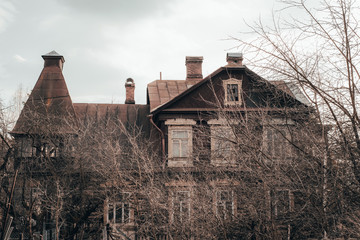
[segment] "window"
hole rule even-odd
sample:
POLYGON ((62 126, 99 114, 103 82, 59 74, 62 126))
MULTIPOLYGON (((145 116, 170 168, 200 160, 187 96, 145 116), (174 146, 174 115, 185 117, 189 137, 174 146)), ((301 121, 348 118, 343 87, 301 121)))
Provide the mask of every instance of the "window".
POLYGON ((190 191, 175 191, 177 192, 173 192, 173 219, 174 223, 184 223, 189 220, 190 216, 190 191))
POLYGON ((131 214, 130 203, 130 193, 125 192, 118 194, 116 201, 110 202, 109 201, 108 210, 108 220, 110 223, 117 224, 121 224, 130 223, 131 221, 131 217, 130 212, 131 214))
POLYGON ((293 192, 292 193, 293 197, 294 207, 293 206, 294 211, 299 212, 303 211, 306 206, 307 196, 301 191, 295 191, 293 192))
POLYGON ((225 94, 224 103, 226 105, 240 105, 242 104, 242 100, 241 96, 242 92, 241 93, 242 85, 242 80, 231 78, 227 80, 224 80, 223 82, 223 86, 225 94))
POLYGON ((168 157, 169 155, 168 166, 171 167, 177 167, 192 166, 192 162, 193 140, 193 125, 197 124, 194 120, 188 119, 171 119, 164 122, 168 127, 168 157))
POLYGON ((233 124, 237 124, 239 122, 223 119, 213 119, 208 121, 209 126, 210 124, 211 138, 211 161, 213 165, 227 165, 236 163, 236 147, 235 143, 236 137, 234 131, 233 124))
POLYGON ((37 187, 31 187, 30 190, 30 195, 31 199, 30 200, 30 204, 35 212, 37 213, 35 214, 40 214, 42 211, 42 204, 46 195, 46 191, 44 190, 39 186, 37 187))
POLYGON ((291 207, 291 198, 290 196, 291 194, 289 190, 285 189, 286 190, 275 190, 273 193, 272 200, 272 204, 273 212, 274 216, 281 218, 286 216, 290 211, 291 207))
POLYGON ((213 147, 212 149, 216 157, 230 158, 234 147, 234 143, 233 142, 234 138, 234 134, 231 128, 232 127, 223 127, 217 126, 219 127, 213 127, 212 130, 211 135, 213 143, 213 147))
POLYGON ((36 155, 37 150, 33 141, 31 138, 22 138, 20 143, 19 144, 20 153, 20 157, 32 157, 36 155))
POLYGON ((275 160, 280 160, 285 159, 289 157, 291 157, 291 149, 289 145, 288 138, 289 137, 287 133, 288 131, 283 127, 284 128, 279 127, 275 128, 269 127, 264 129, 264 150, 267 155, 271 158, 275 160))
POLYGON ((216 214, 220 219, 227 220, 231 220, 233 215, 234 215, 234 206, 233 195, 233 191, 225 190, 218 190, 216 193, 216 214))
POLYGON ((172 130, 172 148, 173 152, 172 156, 175 157, 188 157, 189 155, 189 135, 190 135, 188 130, 172 130))

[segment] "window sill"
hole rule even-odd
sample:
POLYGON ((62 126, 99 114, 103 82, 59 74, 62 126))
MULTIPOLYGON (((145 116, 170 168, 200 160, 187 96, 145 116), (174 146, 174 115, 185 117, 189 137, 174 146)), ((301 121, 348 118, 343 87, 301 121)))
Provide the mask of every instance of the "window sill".
POLYGON ((178 157, 174 158, 170 158, 168 161, 168 167, 193 167, 193 162, 190 158, 186 157, 182 158, 181 157, 178 157))
POLYGON ((212 160, 211 158, 211 163, 213 166, 222 167, 228 167, 226 166, 232 167, 236 166, 236 161, 234 160, 228 161, 230 160, 225 160, 222 158, 213 158, 212 160))

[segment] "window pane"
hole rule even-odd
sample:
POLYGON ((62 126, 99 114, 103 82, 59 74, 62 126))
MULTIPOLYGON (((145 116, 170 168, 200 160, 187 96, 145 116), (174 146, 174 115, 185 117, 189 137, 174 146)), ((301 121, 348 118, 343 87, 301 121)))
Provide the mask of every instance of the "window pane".
POLYGON ((173 130, 172 133, 172 146, 173 150, 172 155, 174 157, 188 157, 189 148, 188 147, 189 142, 188 136, 189 138, 189 134, 187 130, 173 130))
POLYGON ((179 191, 175 193, 174 204, 174 221, 180 223, 187 221, 189 217, 190 211, 190 193, 187 191, 179 191))
POLYGON ((129 200, 130 194, 125 192, 126 193, 120 193, 116 198, 116 202, 110 203, 109 206, 109 213, 108 211, 109 221, 112 223, 119 224, 126 223, 130 222, 130 204, 129 200))
POLYGON ((212 135, 213 146, 214 148, 213 150, 216 157, 230 158, 233 151, 234 145, 233 140, 234 142, 235 136, 235 135, 231 128, 227 127, 217 127, 219 128, 213 130, 212 135))
POLYGON ((109 204, 108 217, 109 221, 112 222, 113 222, 114 218, 114 208, 113 204, 109 204))
POLYGON ((227 84, 227 101, 239 101, 238 89, 238 85, 236 84, 227 84))
POLYGON ((124 223, 125 223, 129 222, 130 218, 129 219, 130 215, 130 208, 129 203, 124 203, 123 206, 123 210, 124 220, 123 218, 124 223))
POLYGON ((173 157, 180 157, 180 141, 178 140, 173 140, 173 157))
POLYGON ((186 140, 182 140, 181 143, 181 157, 187 157, 188 155, 188 143, 187 138, 186 140))
POLYGON ((233 214, 233 192, 231 191, 223 190, 219 190, 221 191, 217 191, 217 216, 221 219, 225 220, 227 219, 230 220, 233 214))
POLYGON ((187 139, 188 137, 188 132, 184 130, 175 130, 177 131, 173 131, 173 138, 183 138, 187 139))
POLYGON ((288 213, 290 209, 290 205, 289 190, 279 190, 275 192, 274 207, 275 207, 274 211, 275 215, 280 217, 283 216, 288 213))
POLYGON ((116 206, 116 214, 115 223, 122 223, 123 221, 123 212, 122 205, 121 203, 117 203, 116 206))

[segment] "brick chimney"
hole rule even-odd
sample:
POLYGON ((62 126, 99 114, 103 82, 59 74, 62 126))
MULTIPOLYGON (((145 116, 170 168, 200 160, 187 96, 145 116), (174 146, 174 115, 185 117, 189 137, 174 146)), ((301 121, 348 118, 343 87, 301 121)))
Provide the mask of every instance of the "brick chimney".
POLYGON ((187 71, 186 81, 188 85, 193 85, 202 80, 203 78, 202 71, 202 67, 203 57, 201 56, 187 56, 186 59, 186 63, 185 63, 187 71))
POLYGON ((241 53, 227 53, 227 55, 226 60, 228 64, 226 65, 229 66, 242 66, 243 54, 241 53))
POLYGON ((125 85, 126 91, 126 97, 125 104, 135 104, 134 96, 135 84, 133 79, 132 78, 128 78, 126 81, 125 85))
POLYGON ((44 67, 54 66, 58 66, 61 70, 63 69, 63 65, 65 61, 63 56, 59 54, 55 51, 52 51, 44 55, 42 55, 42 57, 44 60, 44 67))

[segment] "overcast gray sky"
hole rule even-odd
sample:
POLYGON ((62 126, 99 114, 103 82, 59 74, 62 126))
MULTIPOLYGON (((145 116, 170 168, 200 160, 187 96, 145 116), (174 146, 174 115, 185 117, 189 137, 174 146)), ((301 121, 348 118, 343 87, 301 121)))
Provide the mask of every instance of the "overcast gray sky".
POLYGON ((159 73, 162 72, 163 79, 181 80, 185 78, 185 56, 204 56, 203 75, 206 76, 221 66, 225 65, 226 52, 234 52, 237 42, 226 39, 230 36, 239 36, 239 32, 243 32, 249 30, 243 20, 252 23, 260 18, 270 20, 272 11, 279 7, 275 0, 255 0, 249 1, 233 0, 66 0, 0 0, 0 98, 7 102, 21 83, 24 89, 31 90, 35 84, 43 66, 42 55, 54 50, 65 57, 64 74, 73 102, 123 103, 125 98, 124 86, 126 78, 130 77, 135 80, 136 88, 135 97, 137 103, 145 103, 146 85, 150 82, 159 78, 159 73))

